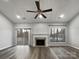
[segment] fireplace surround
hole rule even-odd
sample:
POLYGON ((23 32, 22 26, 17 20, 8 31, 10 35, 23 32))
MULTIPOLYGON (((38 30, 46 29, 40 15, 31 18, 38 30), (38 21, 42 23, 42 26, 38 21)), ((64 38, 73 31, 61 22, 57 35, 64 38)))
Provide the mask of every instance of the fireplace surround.
POLYGON ((33 34, 33 46, 36 47, 47 47, 48 45, 48 35, 46 34, 33 34))

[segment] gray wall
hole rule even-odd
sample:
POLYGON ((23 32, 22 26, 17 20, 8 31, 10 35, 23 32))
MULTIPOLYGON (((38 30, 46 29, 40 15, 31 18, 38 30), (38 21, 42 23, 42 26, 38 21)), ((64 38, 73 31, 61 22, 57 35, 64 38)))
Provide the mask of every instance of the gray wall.
POLYGON ((33 24, 32 29, 32 34, 49 34, 49 29, 48 24, 42 23, 35 23, 37 24, 33 24))
POLYGON ((8 18, 6 18, 2 15, 0 13, 0 50, 7 48, 13 45, 13 26, 11 22, 6 19, 8 18))
POLYGON ((79 49, 79 15, 78 15, 73 19, 74 20, 70 22, 69 27, 69 46, 75 47, 75 48, 79 49))

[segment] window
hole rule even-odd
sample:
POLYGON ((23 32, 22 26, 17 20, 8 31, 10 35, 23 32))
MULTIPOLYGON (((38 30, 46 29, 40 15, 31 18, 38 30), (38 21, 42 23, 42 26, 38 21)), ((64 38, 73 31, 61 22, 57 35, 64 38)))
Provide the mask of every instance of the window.
POLYGON ((49 36, 50 42, 65 42, 65 27, 59 26, 54 26, 50 27, 50 35, 49 36))
POLYGON ((18 28, 17 31, 17 45, 25 45, 29 44, 30 36, 30 29, 28 28, 18 28))

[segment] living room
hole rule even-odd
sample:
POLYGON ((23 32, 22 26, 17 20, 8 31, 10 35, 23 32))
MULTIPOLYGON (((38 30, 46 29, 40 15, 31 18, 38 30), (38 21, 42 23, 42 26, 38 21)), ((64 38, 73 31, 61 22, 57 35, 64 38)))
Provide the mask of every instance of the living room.
POLYGON ((31 1, 27 0, 12 0, 0 0, 0 58, 3 59, 49 59, 79 59, 79 24, 79 7, 76 7, 79 5, 79 1, 77 0, 67 0, 69 1, 63 0, 59 0, 61 1, 55 0, 44 0, 34 1, 36 0, 31 1), (31 10, 35 10, 37 9, 39 11, 28 11, 31 10), (37 6, 40 2, 40 8, 37 6), (34 13, 29 13, 32 12, 34 13), (41 14, 41 18, 40 16, 41 14))

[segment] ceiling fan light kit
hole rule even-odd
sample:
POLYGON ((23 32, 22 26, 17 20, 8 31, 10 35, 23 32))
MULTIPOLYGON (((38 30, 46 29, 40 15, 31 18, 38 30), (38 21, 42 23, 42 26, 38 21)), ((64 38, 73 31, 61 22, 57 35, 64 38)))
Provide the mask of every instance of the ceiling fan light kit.
POLYGON ((48 18, 42 13, 48 12, 51 12, 52 11, 52 7, 51 9, 41 10, 40 7, 40 1, 35 1, 36 7, 37 7, 37 11, 25 10, 28 12, 37 13, 35 17, 34 18, 35 20, 38 16, 42 17, 41 16, 44 18, 48 18))
POLYGON ((39 14, 39 18, 42 18, 42 16, 43 15, 39 14))

